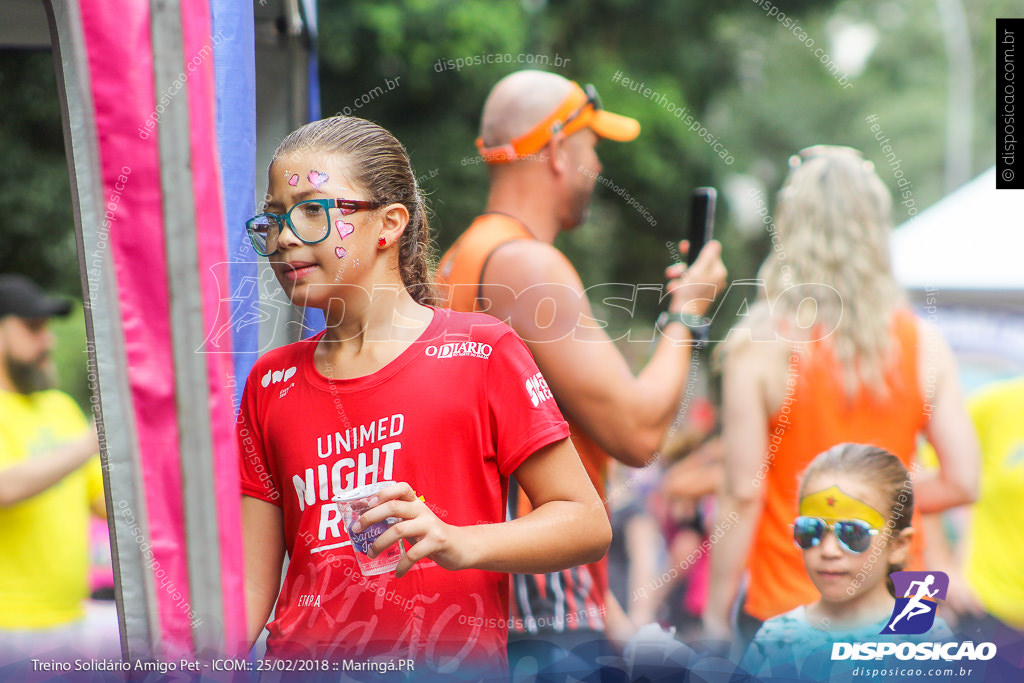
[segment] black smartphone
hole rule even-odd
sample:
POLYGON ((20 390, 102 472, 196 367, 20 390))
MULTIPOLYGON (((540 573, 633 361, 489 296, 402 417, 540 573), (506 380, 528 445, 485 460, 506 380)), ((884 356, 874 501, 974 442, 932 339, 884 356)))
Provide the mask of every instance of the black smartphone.
POLYGON ((717 193, 714 187, 701 187, 695 189, 692 193, 689 232, 688 236, 689 250, 687 257, 687 264, 691 266, 696 259, 704 245, 713 238, 714 221, 717 193))

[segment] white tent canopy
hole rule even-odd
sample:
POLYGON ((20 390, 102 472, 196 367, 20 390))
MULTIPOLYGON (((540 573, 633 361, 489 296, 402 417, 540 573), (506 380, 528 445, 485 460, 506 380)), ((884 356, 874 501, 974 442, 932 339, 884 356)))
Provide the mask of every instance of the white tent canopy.
POLYGON ((969 390, 994 380, 1024 374, 1024 190, 995 190, 996 168, 991 168, 896 229, 891 242, 893 263, 897 279, 908 291, 922 317, 937 325, 956 353, 964 387, 969 390))
POLYGON ((936 289, 940 291, 963 290, 992 293, 1001 299, 1013 291, 1019 300, 1024 289, 1024 190, 995 190, 995 171, 993 167, 899 227, 892 237, 892 257, 897 280, 909 290, 936 289))

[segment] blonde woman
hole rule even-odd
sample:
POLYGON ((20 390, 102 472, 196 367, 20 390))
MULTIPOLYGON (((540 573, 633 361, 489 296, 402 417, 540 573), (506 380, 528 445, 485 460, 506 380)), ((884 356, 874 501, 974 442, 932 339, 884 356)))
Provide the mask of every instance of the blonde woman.
MULTIPOLYGON (((942 468, 934 477, 914 476, 918 515, 974 501, 978 484, 978 446, 962 400, 951 350, 933 326, 913 316, 892 271, 889 251, 891 197, 869 162, 851 148, 815 146, 791 158, 791 170, 779 196, 776 227, 782 245, 767 258, 759 273, 766 286, 766 300, 757 303, 723 346, 723 415, 726 471, 718 509, 719 522, 736 513, 739 521, 712 550, 712 578, 703 623, 708 638, 731 639, 730 613, 746 569, 747 583, 737 622, 742 641, 749 641, 761 622, 816 599, 817 592, 804 571, 799 548, 794 545, 790 526, 797 513, 799 475, 817 454, 843 441, 870 444, 893 452, 910 471, 918 433, 924 433, 937 450, 942 468)), ((922 569, 920 533, 911 545, 909 569, 922 569)))

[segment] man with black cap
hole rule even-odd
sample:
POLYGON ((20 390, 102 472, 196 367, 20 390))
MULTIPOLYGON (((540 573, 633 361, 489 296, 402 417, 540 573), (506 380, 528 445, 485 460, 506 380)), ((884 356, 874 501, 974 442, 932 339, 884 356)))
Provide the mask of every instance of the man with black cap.
POLYGON ((83 627, 83 601, 88 595, 88 527, 90 507, 97 515, 104 515, 104 498, 96 432, 72 398, 56 389, 51 354, 55 339, 48 328, 49 318, 68 314, 69 302, 50 298, 32 281, 20 275, 0 275, 0 606, 0 659, 22 659, 81 639, 83 627))
MULTIPOLYGON (((641 127, 636 120, 604 110, 594 86, 583 87, 556 74, 528 69, 510 74, 495 85, 485 102, 477 146, 491 176, 486 209, 441 259, 437 279, 451 309, 484 311, 510 324, 527 343, 543 376, 529 379, 526 388, 535 402, 554 397, 570 424, 571 438, 598 492, 603 496, 609 455, 634 468, 649 463, 679 407, 679 398, 687 379, 693 338, 707 328, 700 319, 725 282, 719 242, 709 242, 688 273, 680 264, 668 268, 668 310, 659 321, 658 345, 646 367, 636 376, 594 315, 576 269, 553 244, 558 234, 584 224, 597 178, 602 170, 595 148, 601 138, 624 142, 637 138, 641 127)), ((508 656, 514 672, 518 658, 532 658, 545 673, 583 676, 605 649, 605 633, 628 638, 632 626, 607 589, 606 566, 604 562, 548 575, 514 576, 508 656)), ((510 492, 510 512, 521 514, 529 509, 529 500, 514 486, 510 492)))

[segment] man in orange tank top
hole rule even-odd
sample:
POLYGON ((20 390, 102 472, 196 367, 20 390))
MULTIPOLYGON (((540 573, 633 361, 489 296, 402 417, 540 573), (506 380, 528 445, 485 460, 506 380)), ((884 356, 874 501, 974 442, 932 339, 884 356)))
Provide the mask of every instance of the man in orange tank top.
MULTIPOLYGON (((453 309, 485 311, 510 324, 529 346, 549 386, 535 387, 534 391, 551 391, 570 423, 572 439, 597 490, 603 495, 608 455, 635 468, 649 463, 678 409, 679 397, 687 378, 693 339, 692 332, 725 281, 718 242, 710 242, 686 275, 678 264, 668 269, 669 312, 661 320, 659 342, 647 366, 635 376, 613 342, 595 320, 574 265, 552 244, 559 233, 580 226, 586 219, 595 182, 602 168, 594 147, 601 138, 630 141, 640 133, 638 121, 602 110, 596 91, 547 72, 521 70, 505 78, 493 88, 484 106, 478 147, 490 173, 491 186, 485 211, 442 258, 437 277, 453 309)), ((603 640, 606 627, 615 636, 628 637, 633 627, 607 591, 605 562, 549 575, 515 576, 510 627, 510 665, 520 652, 538 659, 540 668, 552 664, 578 674, 564 659, 568 651, 603 640)), ((509 507, 520 515, 530 504, 520 493, 516 504, 514 486, 509 507)))

